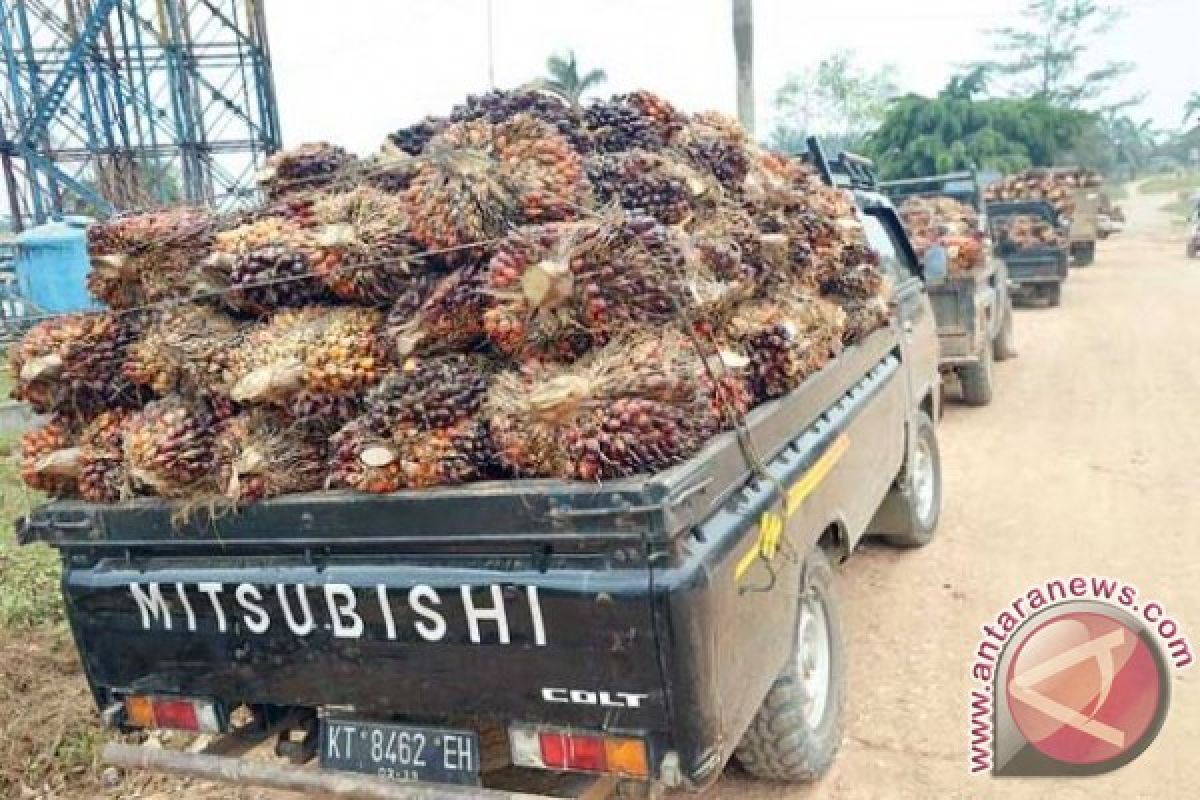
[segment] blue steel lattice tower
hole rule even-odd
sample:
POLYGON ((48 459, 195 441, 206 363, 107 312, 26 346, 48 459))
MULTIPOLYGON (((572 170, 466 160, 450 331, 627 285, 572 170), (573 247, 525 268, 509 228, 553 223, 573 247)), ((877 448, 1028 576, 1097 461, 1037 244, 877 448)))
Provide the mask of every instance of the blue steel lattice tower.
POLYGON ((255 176, 266 155, 280 148, 280 130, 262 0, 0 0, 0 172, 16 228, 66 212, 105 216, 117 211, 182 202, 228 208, 255 198, 255 176))

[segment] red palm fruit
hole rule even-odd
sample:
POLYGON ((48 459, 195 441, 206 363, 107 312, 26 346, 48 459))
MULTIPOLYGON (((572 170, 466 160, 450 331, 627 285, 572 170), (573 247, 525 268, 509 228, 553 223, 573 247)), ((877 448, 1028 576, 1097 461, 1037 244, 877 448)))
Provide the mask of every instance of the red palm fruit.
POLYGON ((214 422, 211 412, 201 404, 188 402, 177 396, 171 396, 151 404, 131 418, 125 430, 124 451, 126 468, 134 490, 166 497, 189 497, 202 496, 214 490, 214 422))
POLYGON ((452 354, 409 359, 401 368, 386 375, 378 386, 366 398, 366 412, 379 431, 395 431, 407 429, 424 430, 449 427, 475 414, 483 401, 488 386, 489 372, 487 361, 479 356, 452 354))
POLYGON ((422 287, 398 301, 389 314, 385 324, 384 336, 390 353, 400 362, 412 354, 429 354, 470 350, 484 338, 484 312, 486 296, 484 292, 484 268, 478 265, 468 265, 437 280, 428 291, 417 312, 411 313, 412 304, 426 289, 422 287))
POLYGON ((648 214, 667 226, 682 223, 716 199, 717 188, 711 179, 681 160, 670 155, 635 149, 616 153, 594 155, 587 159, 586 170, 598 202, 604 204, 615 203, 628 211, 648 214))
POLYGON ((263 324, 249 332, 233 357, 235 382, 231 394, 234 401, 285 406, 303 391, 313 395, 340 395, 362 391, 377 383, 387 369, 387 355, 381 335, 382 313, 371 309, 313 306, 280 311, 263 324))
POLYGON ((201 209, 182 207, 122 216, 94 224, 88 228, 88 247, 91 264, 87 285, 92 295, 114 309, 123 310, 171 298, 188 296, 192 292, 191 268, 203 258, 210 245, 215 221, 210 212, 201 209))
POLYGON ((161 396, 175 392, 194 397, 227 396, 232 387, 232 356, 243 337, 243 326, 219 311, 199 305, 186 305, 163 311, 147 324, 141 336, 129 346, 127 359, 122 368, 123 374, 136 384, 148 387, 161 396))
POLYGON ((376 432, 366 419, 360 418, 349 423, 334 435, 330 441, 332 466, 330 480, 333 485, 345 487, 364 492, 385 493, 396 491, 404 486, 404 469, 390 436, 376 432))
POLYGON ((71 496, 77 493, 80 472, 79 455, 79 430, 77 424, 65 416, 56 415, 41 427, 30 430, 21 437, 21 478, 31 488, 46 492, 57 497, 71 496))

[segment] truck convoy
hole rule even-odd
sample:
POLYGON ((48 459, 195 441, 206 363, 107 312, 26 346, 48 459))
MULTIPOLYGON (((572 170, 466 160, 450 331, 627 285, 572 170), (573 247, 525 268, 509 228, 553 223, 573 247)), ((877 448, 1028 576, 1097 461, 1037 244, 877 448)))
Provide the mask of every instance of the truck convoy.
POLYGON ((933 248, 948 265, 943 278, 928 280, 927 288, 937 322, 941 370, 958 376, 964 402, 975 407, 989 404, 993 393, 993 360, 1005 360, 1016 355, 1006 262, 992 255, 982 188, 975 172, 961 172, 881 183, 881 188, 895 203, 922 260, 933 248))
MULTIPOLYGON (((615 776, 629 793, 706 788, 733 756, 757 778, 808 781, 828 771, 843 736, 847 668, 835 569, 868 533, 901 547, 928 545, 937 527, 943 486, 935 425, 941 410, 938 346, 925 275, 898 215, 871 178, 870 163, 847 155, 831 159, 811 144, 812 160, 826 181, 854 193, 862 226, 895 290, 885 325, 846 349, 798 388, 749 412, 743 428, 719 435, 694 457, 669 469, 596 483, 550 479, 511 479, 372 495, 330 490, 268 499, 227 515, 180 517, 176 502, 146 497, 103 506, 64 498, 38 508, 19 526, 21 542, 47 542, 62 554, 64 604, 91 690, 105 722, 117 728, 173 727, 239 736, 271 732, 281 754, 319 767, 293 772, 288 782, 327 792, 351 773, 435 784, 467 784, 479 798, 545 770, 615 776)), ((216 777, 240 774, 233 757, 146 751, 137 763, 216 777)), ((1004 321, 1003 300, 989 277, 964 283, 967 295, 991 287, 986 327, 1004 321)), ((967 298, 965 312, 978 316, 980 305, 967 298)), ((975 330, 972 343, 994 336, 975 330)))

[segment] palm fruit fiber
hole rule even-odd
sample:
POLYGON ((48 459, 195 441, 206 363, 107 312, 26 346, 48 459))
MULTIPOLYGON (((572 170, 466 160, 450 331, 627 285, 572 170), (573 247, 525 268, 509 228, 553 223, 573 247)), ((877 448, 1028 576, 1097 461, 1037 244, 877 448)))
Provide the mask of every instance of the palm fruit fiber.
POLYGON ((236 402, 285 406, 294 397, 302 392, 318 395, 339 395, 363 391, 377 383, 385 372, 387 359, 381 334, 382 313, 371 309, 315 306, 281 311, 248 333, 234 356, 234 384, 231 394, 236 402))
POLYGON ((276 411, 255 409, 234 417, 222 425, 214 444, 217 475, 220 492, 234 504, 248 504, 279 495, 316 490, 323 485, 327 474, 326 459, 321 435, 276 411))
POLYGON ((137 335, 137 316, 95 313, 69 315, 48 319, 38 324, 18 343, 10 349, 10 370, 16 381, 13 397, 28 403, 39 413, 58 411, 86 416, 106 407, 136 406, 145 398, 121 372, 128 348, 137 335))
POLYGON ((89 227, 87 235, 91 268, 86 282, 92 295, 113 309, 124 310, 175 297, 187 297, 192 291, 191 270, 204 256, 210 244, 215 221, 210 213, 201 209, 183 207, 128 215, 97 223, 89 227))
POLYGON ((171 396, 152 403, 132 417, 127 425, 123 444, 126 469, 134 492, 174 498, 203 497, 215 491, 214 433, 216 425, 211 411, 202 404, 187 401, 178 396, 171 396))

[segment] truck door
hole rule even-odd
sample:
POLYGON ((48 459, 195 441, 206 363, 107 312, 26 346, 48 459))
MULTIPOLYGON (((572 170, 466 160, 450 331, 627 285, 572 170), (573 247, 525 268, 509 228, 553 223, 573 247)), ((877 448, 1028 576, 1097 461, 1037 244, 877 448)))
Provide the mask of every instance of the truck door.
POLYGON ((884 271, 894 283, 899 320, 902 330, 902 356, 909 366, 905 371, 911 381, 912 400, 915 404, 930 391, 938 377, 938 350, 936 324, 921 276, 920 268, 910 247, 906 246, 900 221, 890 209, 880 207, 866 209, 863 221, 869 244, 879 254, 884 271))

